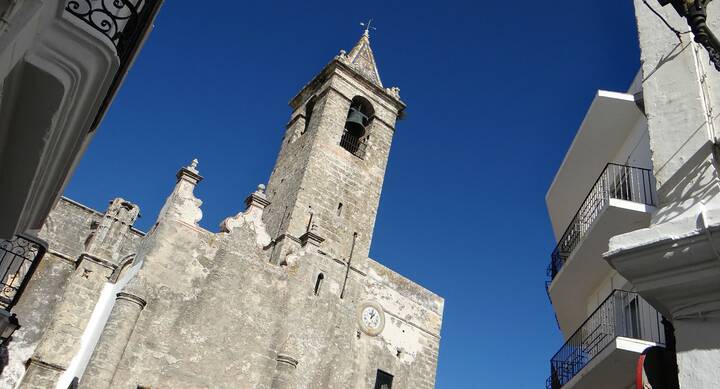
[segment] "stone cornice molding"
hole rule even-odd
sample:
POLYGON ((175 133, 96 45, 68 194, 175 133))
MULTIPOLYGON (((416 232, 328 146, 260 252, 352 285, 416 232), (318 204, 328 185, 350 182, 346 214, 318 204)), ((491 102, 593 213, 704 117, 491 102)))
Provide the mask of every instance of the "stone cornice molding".
POLYGON ((665 316, 672 320, 677 316, 686 317, 696 315, 700 318, 709 307, 720 306, 720 253, 716 252, 716 248, 720 248, 720 227, 715 226, 707 230, 684 235, 654 240, 644 245, 636 245, 626 249, 616 248, 606 254, 605 259, 624 277, 631 282, 638 292, 665 316))
POLYGON ((143 299, 133 294, 132 294, 125 292, 119 292, 116 296, 116 300, 123 300, 131 302, 138 305, 142 310, 146 305, 146 301, 143 299))
POLYGON ((319 247, 325 240, 326 239, 317 234, 312 231, 307 231, 306 233, 302 235, 299 239, 303 247, 307 246, 309 244, 312 246, 319 247))
POLYGON ((406 108, 405 104, 384 88, 373 83, 362 76, 349 66, 336 58, 330 62, 294 97, 290 100, 290 105, 294 110, 306 100, 303 97, 308 89, 314 89, 319 83, 324 82, 328 75, 332 73, 337 69, 341 69, 352 76, 354 81, 373 91, 377 95, 382 97, 384 101, 394 106, 398 113, 406 108))
POLYGON ((245 199, 245 203, 247 207, 254 206, 258 207, 263 209, 270 205, 271 203, 266 197, 264 193, 257 191, 252 193, 245 199))
POLYGON ((298 363, 300 362, 296 359, 290 356, 285 354, 279 353, 276 358, 276 361, 280 364, 285 364, 290 366, 293 368, 297 368, 298 363))
POLYGON ((73 259, 71 256, 55 250, 48 248, 46 252, 46 253, 56 257, 73 265, 76 266, 79 260, 73 259))
POLYGON ((92 255, 88 253, 81 254, 76 263, 76 267, 79 267, 83 261, 87 260, 91 262, 107 268, 113 271, 118 267, 114 264, 112 262, 102 258, 92 255))
POLYGON ((177 173, 176 175, 178 182, 181 180, 185 180, 191 183, 191 184, 196 185, 203 180, 203 177, 196 172, 191 170, 186 167, 182 167, 177 173))
POLYGON ((291 118, 285 126, 286 129, 288 129, 296 122, 301 118, 305 119, 306 117, 304 113, 299 113, 291 118))
POLYGON ((66 368, 57 364, 47 362, 40 360, 36 358, 31 358, 27 361, 27 365, 33 365, 42 368, 50 370, 52 370, 60 372, 65 372, 66 368))

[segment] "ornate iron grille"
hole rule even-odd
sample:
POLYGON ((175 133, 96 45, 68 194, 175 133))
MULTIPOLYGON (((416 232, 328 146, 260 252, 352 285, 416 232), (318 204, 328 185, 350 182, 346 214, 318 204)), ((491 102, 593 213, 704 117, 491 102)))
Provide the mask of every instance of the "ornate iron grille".
POLYGON ((364 158, 366 149, 366 144, 365 139, 359 137, 346 129, 345 129, 341 138, 340 142, 340 146, 347 150, 360 158, 364 158))
POLYGON ((595 183, 553 251, 551 255, 551 261, 546 272, 550 282, 554 279, 573 251, 583 239, 594 222, 608 204, 610 199, 617 199, 650 205, 656 205, 654 180, 650 169, 641 168, 623 165, 608 163, 595 183))
POLYGON ((145 33, 149 28, 156 15, 163 0, 69 0, 65 8, 66 12, 78 18, 107 37, 115 46, 120 62, 120 67, 114 78, 109 90, 93 123, 90 130, 93 131, 99 124, 101 117, 108 107, 126 72, 135 53, 139 48, 145 33))
POLYGON ((69 0, 65 9, 71 14, 77 17, 110 39, 118 51, 118 56, 123 60, 136 44, 149 17, 154 11, 159 1, 155 0, 69 0))
POLYGON ((625 337, 648 341, 665 345, 665 333, 661 315, 648 303, 636 293, 616 289, 586 320, 553 357, 550 362, 551 374, 546 383, 547 389, 558 389, 565 385, 587 365, 592 359, 598 355, 617 337, 625 337))
POLYGON ((33 274, 41 259, 46 252, 46 248, 45 244, 24 236, 17 236, 12 239, 0 241, 0 308, 8 311, 15 305, 33 274))

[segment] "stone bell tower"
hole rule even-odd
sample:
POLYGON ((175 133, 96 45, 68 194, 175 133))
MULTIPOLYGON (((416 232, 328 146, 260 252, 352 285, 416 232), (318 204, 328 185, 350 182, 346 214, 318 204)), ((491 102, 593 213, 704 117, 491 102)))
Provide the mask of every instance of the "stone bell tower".
POLYGON ((287 255, 307 245, 336 259, 352 262, 353 267, 362 268, 369 251, 386 167, 396 122, 406 107, 400 99, 398 88, 384 88, 381 82, 367 31, 348 54, 343 50, 308 84, 289 102, 293 111, 285 132, 279 155, 269 181, 267 192, 271 205, 266 209, 264 220, 274 243, 272 260, 281 264, 287 255))

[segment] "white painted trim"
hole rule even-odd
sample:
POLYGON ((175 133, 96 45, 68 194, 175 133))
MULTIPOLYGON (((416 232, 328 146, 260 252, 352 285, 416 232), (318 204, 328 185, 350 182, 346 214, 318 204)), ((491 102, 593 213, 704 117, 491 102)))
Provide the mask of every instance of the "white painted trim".
POLYGON ((71 360, 68 367, 58 380, 55 389, 67 389, 75 377, 81 378, 88 364, 106 324, 116 300, 117 293, 123 290, 128 283, 137 273, 142 266, 142 261, 132 265, 118 282, 114 284, 108 282, 104 286, 91 316, 80 340, 80 347, 78 351, 71 360))
POLYGON ((639 354, 643 352, 648 348, 658 346, 660 346, 660 344, 654 342, 646 341, 638 339, 623 337, 617 337, 615 341, 617 349, 627 351, 634 352, 639 354))
POLYGON ((575 136, 571 144, 566 153, 560 166, 557 170, 553 179, 546 193, 546 203, 552 189, 555 185, 560 172, 565 169, 568 162, 567 161, 582 134, 582 129, 593 116, 593 106, 602 98, 618 100, 621 102, 631 102, 635 105, 635 99, 634 95, 624 93, 607 91, 603 90, 598 90, 594 99, 580 126, 579 126, 575 136))

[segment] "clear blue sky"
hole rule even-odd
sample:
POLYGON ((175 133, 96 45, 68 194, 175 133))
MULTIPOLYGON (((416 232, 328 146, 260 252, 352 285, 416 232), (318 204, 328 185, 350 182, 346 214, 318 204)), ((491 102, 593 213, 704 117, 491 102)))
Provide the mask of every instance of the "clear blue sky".
POLYGON ((239 1, 188 2, 168 0, 161 11, 154 30, 66 190, 66 196, 103 211, 110 199, 119 196, 141 205, 140 229, 149 228, 174 184, 176 170, 197 156, 204 179, 196 193, 204 201, 202 226, 215 231, 221 220, 242 210, 244 197, 259 183, 266 182, 273 165, 290 111, 286 103, 342 48, 349 50, 363 32, 358 23, 372 16, 377 27, 371 41, 385 86, 398 85, 408 108, 407 118, 398 124, 384 187, 371 254, 375 259, 446 298, 437 388, 540 388, 549 374, 549 359, 563 344, 544 290, 545 272, 554 243, 544 203, 545 193, 597 89, 626 91, 640 64, 631 0, 426 2, 410 1, 319 2, 239 1))

